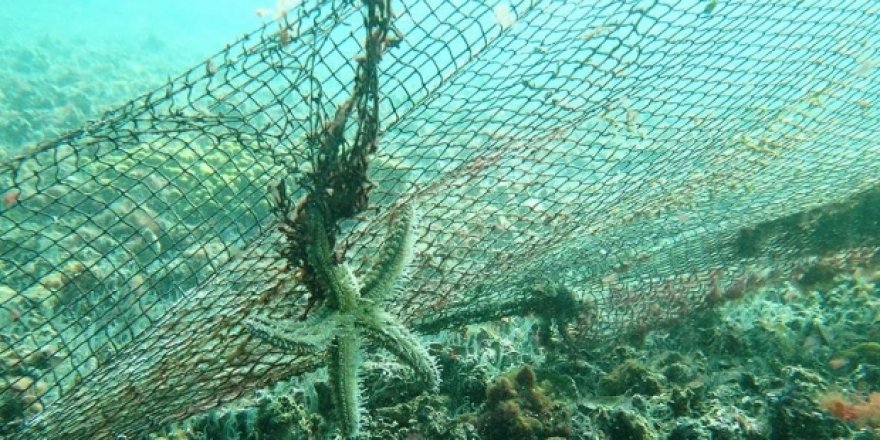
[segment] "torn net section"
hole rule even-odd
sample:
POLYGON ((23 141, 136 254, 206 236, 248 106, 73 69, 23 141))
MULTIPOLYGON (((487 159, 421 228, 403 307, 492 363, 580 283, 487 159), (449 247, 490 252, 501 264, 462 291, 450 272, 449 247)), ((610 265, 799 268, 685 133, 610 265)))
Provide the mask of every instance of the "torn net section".
MULTIPOLYGON (((847 218, 877 198, 880 9, 870 0, 831 7, 819 2, 699 2, 687 1, 513 2, 499 9, 492 1, 395 1, 402 44, 385 55, 380 70, 382 138, 370 170, 375 186, 369 201, 376 209, 342 231, 347 259, 355 270, 369 266, 383 236, 388 208, 402 199, 416 201, 423 224, 408 284, 386 306, 421 332, 434 332, 478 321, 529 312, 542 282, 559 283, 572 292, 578 309, 563 329, 574 344, 600 344, 656 327, 774 276, 789 276, 821 258, 872 258, 876 251, 874 223, 830 243, 817 238, 830 230, 821 207, 836 203, 831 218, 847 218)), ((0 164, 4 207, 0 219, 0 301, 3 417, 0 434, 24 438, 103 438, 137 434, 218 405, 283 378, 320 368, 321 359, 287 354, 251 338, 242 324, 250 316, 296 317, 305 308, 305 293, 278 253, 285 238, 275 231, 266 186, 281 177, 291 185, 309 168, 306 140, 349 94, 362 39, 360 12, 347 1, 306 2, 157 90, 128 103, 76 131, 34 147, 0 164)))

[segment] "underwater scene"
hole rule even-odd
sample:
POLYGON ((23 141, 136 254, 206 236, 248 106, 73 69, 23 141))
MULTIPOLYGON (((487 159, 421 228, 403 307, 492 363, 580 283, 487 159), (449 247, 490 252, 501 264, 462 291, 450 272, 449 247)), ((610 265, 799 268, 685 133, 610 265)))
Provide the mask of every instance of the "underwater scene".
POLYGON ((0 4, 0 440, 224 440, 562 440, 767 440, 880 439, 880 4, 875 0, 262 0, 35 1, 0 4))

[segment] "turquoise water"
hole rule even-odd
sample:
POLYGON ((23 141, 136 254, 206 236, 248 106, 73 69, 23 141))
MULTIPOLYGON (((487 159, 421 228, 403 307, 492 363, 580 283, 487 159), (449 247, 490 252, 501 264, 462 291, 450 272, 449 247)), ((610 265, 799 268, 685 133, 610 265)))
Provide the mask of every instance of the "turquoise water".
MULTIPOLYGON (((146 2, 132 1, 88 0, 72 2, 62 2, 47 0, 23 2, 7 1, 0 3, 0 17, 5 25, 0 30, 2 40, 14 39, 24 43, 43 36, 57 37, 69 41, 82 40, 90 45, 111 44, 130 44, 132 48, 145 38, 156 38, 187 49, 192 55, 200 51, 204 54, 216 50, 232 38, 254 28, 261 22, 254 12, 258 8, 275 8, 272 0, 189 0, 185 1, 159 0, 146 2)), ((180 63, 185 65, 187 60, 181 59, 180 63)))
POLYGON ((88 119, 96 119, 103 111, 159 85, 188 67, 201 62, 227 44, 272 16, 258 17, 257 9, 275 10, 279 5, 269 0, 122 1, 92 0, 69 2, 40 0, 36 1, 0 1, 0 82, 3 86, 0 95, 0 153, 20 150, 23 145, 49 139, 67 130, 74 129, 88 119))

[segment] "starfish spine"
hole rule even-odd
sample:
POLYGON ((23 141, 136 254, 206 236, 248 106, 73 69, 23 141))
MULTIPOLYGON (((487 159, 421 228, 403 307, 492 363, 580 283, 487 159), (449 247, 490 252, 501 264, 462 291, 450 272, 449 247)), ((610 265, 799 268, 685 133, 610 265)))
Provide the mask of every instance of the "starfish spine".
POLYGON ((247 322, 248 329, 251 333, 275 346, 294 354, 313 354, 319 352, 321 348, 320 342, 317 338, 299 337, 282 332, 274 325, 256 319, 252 319, 247 322))
POLYGON ((360 342, 353 325, 343 325, 341 331, 330 350, 329 379, 333 402, 336 408, 339 430, 348 438, 353 439, 359 435, 361 423, 360 418, 361 406, 360 387, 358 381, 358 374, 360 342))
POLYGON ((418 219, 413 205, 409 204, 398 210, 399 219, 391 224, 385 240, 379 252, 379 258, 373 268, 365 277, 361 293, 363 297, 379 300, 390 293, 403 277, 409 263, 412 259, 418 219))

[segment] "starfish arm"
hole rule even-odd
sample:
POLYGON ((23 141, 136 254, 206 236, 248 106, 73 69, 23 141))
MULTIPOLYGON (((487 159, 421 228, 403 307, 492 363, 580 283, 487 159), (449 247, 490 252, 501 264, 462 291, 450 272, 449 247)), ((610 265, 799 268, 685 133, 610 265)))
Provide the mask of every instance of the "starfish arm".
POLYGON ((359 295, 360 285, 358 280, 347 264, 343 263, 332 268, 330 272, 333 276, 334 290, 333 296, 334 296, 339 312, 343 314, 349 314, 356 308, 361 301, 359 295))
POLYGON ((352 325, 343 325, 330 348, 330 361, 328 366, 329 380, 333 400, 338 418, 339 430, 346 439, 356 439, 360 433, 361 393, 358 377, 360 338, 352 325))
POLYGON ((313 354, 325 350, 328 346, 333 333, 332 328, 336 326, 336 319, 329 319, 319 327, 323 330, 317 334, 311 332, 315 327, 306 322, 298 322, 292 325, 282 325, 257 316, 247 319, 246 324, 249 331, 260 339, 294 354, 313 354))
POLYGON ((309 232, 313 238, 306 248, 314 276, 326 295, 331 308, 345 313, 356 306, 358 299, 358 294, 361 290, 359 282, 346 264, 335 264, 332 257, 332 253, 323 224, 323 218, 318 209, 312 209, 309 214, 309 232))
POLYGON ((439 369, 434 359, 425 348, 416 334, 409 331, 404 325, 391 315, 385 312, 374 309, 369 315, 358 321, 364 336, 379 346, 387 350, 397 357, 402 363, 411 367, 421 381, 436 390, 440 382, 440 374, 439 369))
POLYGON ((375 301, 381 301, 388 295, 401 280, 412 258, 416 236, 417 214, 413 204, 409 203, 401 207, 396 213, 398 217, 390 226, 385 240, 379 252, 378 260, 370 271, 364 278, 361 296, 375 301))
POLYGON ((347 278, 341 277, 337 266, 333 261, 332 250, 324 224, 324 219, 319 209, 309 209, 307 222, 308 234, 311 238, 305 248, 309 265, 322 294, 326 295, 332 309, 342 310, 348 306, 344 303, 347 297, 341 293, 349 291, 349 287, 342 284, 347 278))

